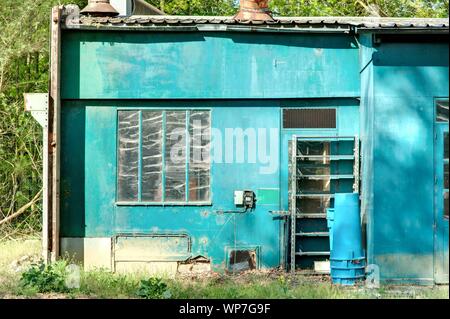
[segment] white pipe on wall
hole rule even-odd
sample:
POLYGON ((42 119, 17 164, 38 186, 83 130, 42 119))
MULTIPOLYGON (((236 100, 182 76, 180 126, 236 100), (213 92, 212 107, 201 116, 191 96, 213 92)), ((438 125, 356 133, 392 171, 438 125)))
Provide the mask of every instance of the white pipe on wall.
POLYGON ((128 16, 132 15, 133 11, 133 0, 110 0, 110 4, 119 12, 119 16, 128 16))

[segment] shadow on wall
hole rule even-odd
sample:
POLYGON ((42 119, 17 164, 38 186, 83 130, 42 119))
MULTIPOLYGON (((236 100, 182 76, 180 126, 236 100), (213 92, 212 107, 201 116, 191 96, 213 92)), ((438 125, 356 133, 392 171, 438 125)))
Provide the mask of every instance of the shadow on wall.
POLYGON ((304 35, 294 34, 264 34, 244 33, 218 33, 213 35, 216 37, 230 38, 235 43, 241 43, 261 45, 278 45, 292 47, 313 48, 342 49, 357 48, 358 46, 356 39, 351 36, 339 34, 331 34, 327 35, 321 34, 308 34, 304 35))
POLYGON ((60 225, 61 229, 60 232, 62 237, 85 237, 85 231, 85 141, 86 137, 85 133, 85 117, 86 110, 84 106, 77 106, 73 105, 64 107, 64 103, 61 112, 61 116, 62 120, 61 125, 61 140, 66 142, 61 145, 61 194, 60 225), (70 150, 66 150, 65 147, 70 147, 70 150))
POLYGON ((375 46, 376 52, 374 53, 373 58, 374 66, 385 66, 400 67, 404 66, 409 67, 419 67, 434 66, 449 67, 449 62, 448 58, 449 54, 449 48, 448 44, 442 42, 438 43, 401 43, 403 44, 395 43, 383 43, 379 46, 375 46))
POLYGON ((384 277, 410 277, 433 278, 434 227, 434 97, 448 96, 448 45, 444 44, 417 45, 411 44, 382 44, 374 56, 374 81, 375 85, 374 110, 374 149, 373 160, 374 184, 373 241, 375 261, 384 266, 384 277))

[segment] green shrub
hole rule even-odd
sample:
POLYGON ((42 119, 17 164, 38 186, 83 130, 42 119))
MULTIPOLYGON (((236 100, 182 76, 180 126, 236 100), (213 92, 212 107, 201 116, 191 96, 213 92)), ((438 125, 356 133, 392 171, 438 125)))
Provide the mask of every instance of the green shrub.
POLYGON ((67 275, 65 270, 66 266, 66 262, 60 262, 52 264, 47 265, 42 262, 40 263, 31 265, 29 269, 22 273, 21 277, 20 282, 21 287, 25 289, 34 289, 40 293, 46 293, 50 292, 63 293, 70 291, 66 286, 65 282, 67 275))
POLYGON ((137 293, 139 297, 147 299, 163 299, 171 297, 171 293, 166 283, 161 280, 163 279, 153 277, 147 280, 141 280, 137 293))

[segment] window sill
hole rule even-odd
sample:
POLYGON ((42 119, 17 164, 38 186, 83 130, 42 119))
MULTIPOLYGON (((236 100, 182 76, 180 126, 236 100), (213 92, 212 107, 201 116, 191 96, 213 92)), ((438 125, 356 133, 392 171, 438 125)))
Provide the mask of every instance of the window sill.
POLYGON ((159 206, 163 207, 168 206, 212 206, 212 202, 167 202, 161 203, 163 202, 116 202, 116 206, 159 206))

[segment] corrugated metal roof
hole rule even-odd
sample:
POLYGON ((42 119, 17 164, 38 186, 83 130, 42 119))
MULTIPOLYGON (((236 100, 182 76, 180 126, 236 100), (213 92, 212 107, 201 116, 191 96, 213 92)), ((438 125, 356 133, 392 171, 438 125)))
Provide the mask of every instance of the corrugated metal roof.
POLYGON ((229 16, 180 16, 158 15, 150 16, 110 17, 89 17, 83 16, 77 21, 72 21, 70 25, 75 25, 91 27, 95 26, 99 27, 104 26, 116 27, 115 26, 129 27, 150 26, 177 26, 202 25, 224 25, 247 26, 257 26, 271 28, 283 28, 287 27, 296 28, 313 28, 332 29, 347 28, 370 29, 448 29, 449 25, 449 19, 423 18, 385 18, 363 17, 275 17, 273 21, 239 21, 229 16))

